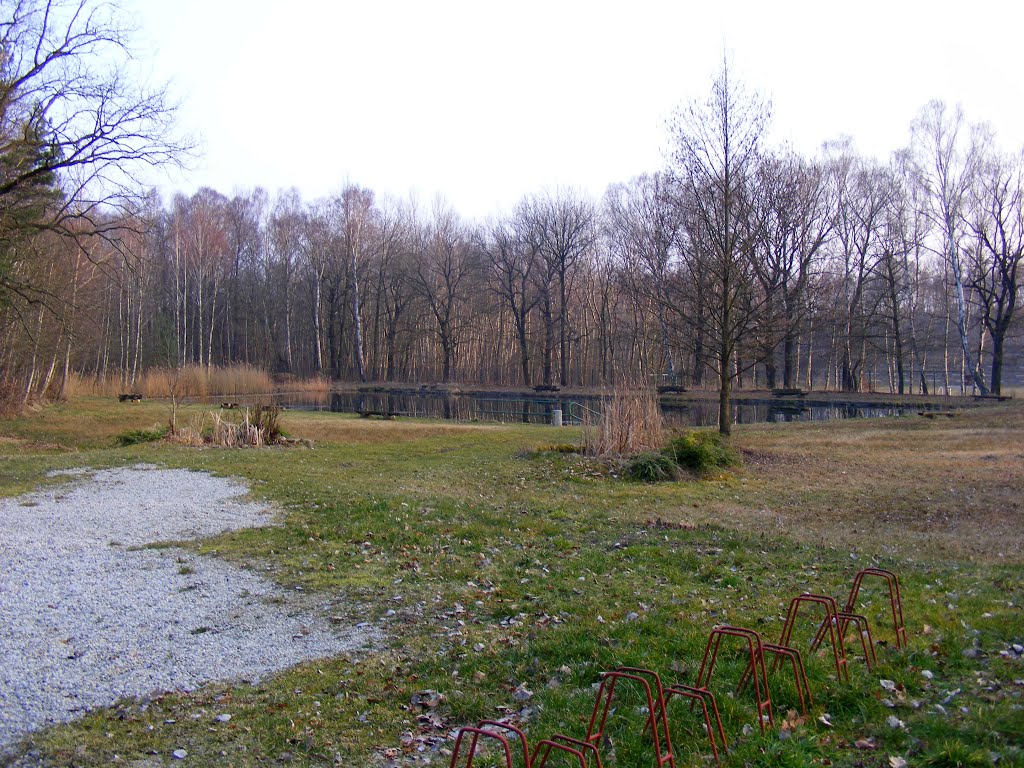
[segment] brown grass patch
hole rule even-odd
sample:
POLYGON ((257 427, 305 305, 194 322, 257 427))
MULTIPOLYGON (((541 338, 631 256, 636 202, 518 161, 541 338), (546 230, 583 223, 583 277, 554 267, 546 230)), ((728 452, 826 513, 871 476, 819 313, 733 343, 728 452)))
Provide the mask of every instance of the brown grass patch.
POLYGON ((1013 405, 969 411, 952 420, 903 419, 806 425, 795 429, 748 428, 738 431, 738 440, 749 460, 742 478, 743 504, 717 503, 715 514, 729 524, 757 532, 779 532, 810 542, 866 551, 900 551, 905 555, 927 552, 999 561, 1020 560, 1024 551, 1024 461, 1024 406, 1013 405))

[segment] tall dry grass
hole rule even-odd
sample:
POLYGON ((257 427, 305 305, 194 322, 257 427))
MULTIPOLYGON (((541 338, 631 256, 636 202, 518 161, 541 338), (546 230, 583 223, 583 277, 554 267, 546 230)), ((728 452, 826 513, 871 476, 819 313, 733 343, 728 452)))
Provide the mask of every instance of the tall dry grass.
POLYGON ((8 375, 4 375, 0 377, 0 417, 5 416, 14 416, 20 412, 23 404, 21 388, 14 377, 8 375))
POLYGON ((327 394, 331 391, 331 380, 321 376, 314 376, 307 378, 299 378, 290 374, 281 374, 274 377, 277 392, 300 393, 327 394))
MULTIPOLYGON (((150 368, 141 375, 134 385, 126 385, 118 374, 104 377, 83 376, 76 373, 71 375, 66 392, 68 397, 85 396, 115 396, 127 392, 135 392, 147 398, 176 398, 229 397, 244 395, 269 395, 282 387, 265 371, 248 365, 237 365, 206 368, 195 364, 179 368, 150 368)), ((317 378, 310 380, 290 380, 280 383, 289 391, 329 391, 329 381, 317 378)))
POLYGON ((239 416, 223 415, 217 411, 205 412, 193 416, 188 424, 179 426, 173 413, 169 423, 169 439, 177 444, 196 447, 207 445, 226 447, 258 447, 281 444, 296 444, 304 441, 289 441, 282 433, 280 422, 280 407, 258 403, 252 408, 245 408, 239 416))
POLYGON ((648 388, 632 389, 616 388, 609 399, 604 402, 601 415, 586 410, 583 419, 583 446, 585 454, 605 458, 617 458, 635 455, 642 452, 661 449, 666 443, 666 426, 656 392, 648 388))

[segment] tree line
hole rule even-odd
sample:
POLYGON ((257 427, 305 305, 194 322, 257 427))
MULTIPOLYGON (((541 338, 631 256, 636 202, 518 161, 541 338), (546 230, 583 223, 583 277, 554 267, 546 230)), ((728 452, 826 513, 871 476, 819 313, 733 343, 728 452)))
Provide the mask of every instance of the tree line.
MULTIPOLYGON (((62 390, 70 374, 119 378, 127 389, 147 366, 250 364, 286 376, 318 376, 350 381, 463 382, 508 386, 601 386, 642 381, 671 386, 719 389, 725 425, 732 386, 1000 393, 1008 351, 1020 346, 1015 323, 1024 235, 1021 153, 1004 153, 986 126, 969 124, 960 110, 932 101, 911 124, 909 144, 884 162, 860 155, 849 139, 827 143, 815 157, 767 144, 771 105, 743 88, 723 65, 706 98, 684 106, 670 119, 671 156, 665 168, 611 186, 599 200, 567 188, 526 194, 513 209, 481 221, 468 221, 441 198, 397 200, 352 183, 325 199, 304 200, 296 189, 271 193, 259 188, 228 196, 209 187, 165 201, 130 184, 132 163, 173 160, 186 145, 165 139, 130 144, 139 131, 129 110, 119 118, 121 158, 101 153, 78 166, 68 164, 80 145, 55 143, 51 119, 34 118, 8 67, 4 146, 0 146, 0 246, 0 371, 23 401, 62 390)), ((22 80, 42 71, 25 41, 53 39, 38 31, 45 18, 27 16, 0 45, 23 51, 22 80)), ((150 93, 157 121, 148 128, 153 137, 171 108, 150 93)), ((141 95, 121 84, 128 103, 140 103, 141 95)), ((94 142, 110 136, 104 126, 94 130, 94 142)), ((37 1, 18 8, 49 8, 37 1)))

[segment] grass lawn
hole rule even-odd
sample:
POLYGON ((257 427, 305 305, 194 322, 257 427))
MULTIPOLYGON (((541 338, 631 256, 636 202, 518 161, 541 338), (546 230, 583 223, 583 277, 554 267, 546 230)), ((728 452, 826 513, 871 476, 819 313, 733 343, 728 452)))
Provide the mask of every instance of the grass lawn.
MULTIPOLYGON (((348 415, 288 412, 282 417, 288 434, 313 440, 316 448, 191 449, 158 442, 119 447, 116 436, 166 422, 166 405, 85 399, 0 423, 0 495, 16 494, 46 483, 49 469, 148 462, 247 478, 254 494, 279 506, 285 524, 193 543, 196 549, 258 570, 283 585, 326 596, 350 620, 379 622, 388 640, 377 652, 304 665, 255 685, 227 683, 154 699, 144 709, 133 701, 36 734, 30 748, 50 764, 162 766, 180 748, 192 765, 448 765, 449 731, 480 719, 516 715, 533 741, 557 731, 583 738, 601 672, 622 664, 654 668, 668 681, 695 682, 708 632, 718 622, 749 626, 777 641, 789 599, 805 590, 845 598, 854 573, 872 564, 900 574, 910 648, 896 651, 887 602, 877 584, 866 590, 859 610, 868 616, 879 644, 879 668, 867 673, 858 647, 851 643, 850 683, 839 681, 825 650, 805 657, 814 703, 807 718, 796 716, 796 690, 781 670, 772 676, 777 728, 760 735, 750 693, 730 695, 744 665, 732 652, 724 653, 711 687, 718 697, 731 747, 723 765, 759 765, 916 766, 1024 765, 1024 660, 1012 648, 1024 642, 1024 406, 1013 403, 965 411, 951 418, 903 418, 739 427, 733 439, 744 465, 719 476, 662 484, 626 483, 579 456, 544 449, 579 439, 573 428, 362 420, 348 415), (416 706, 426 689, 442 694, 436 706, 416 706)), ((654 765, 636 701, 625 692, 610 721, 609 766, 654 765)), ((677 766, 710 764, 696 714, 679 702, 670 709, 677 766)), ((805 650, 815 627, 808 611, 794 642, 805 650)), ((202 409, 192 405, 178 415, 187 421, 202 409)))

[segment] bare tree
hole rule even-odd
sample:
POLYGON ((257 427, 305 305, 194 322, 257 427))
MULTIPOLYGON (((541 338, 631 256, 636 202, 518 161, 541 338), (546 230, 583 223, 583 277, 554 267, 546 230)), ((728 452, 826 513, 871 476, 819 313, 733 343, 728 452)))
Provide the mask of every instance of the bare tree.
POLYGON ((274 349, 274 354, 281 354, 284 370, 290 373, 295 371, 292 317, 297 262, 302 251, 302 242, 304 213, 299 192, 294 188, 278 195, 272 210, 269 223, 266 272, 264 277, 266 284, 264 300, 267 306, 266 320, 276 325, 277 319, 269 305, 275 304, 275 297, 279 295, 283 298, 283 306, 280 310, 284 329, 283 350, 274 349))
POLYGON ((452 380, 460 338, 460 328, 458 322, 458 310, 466 291, 465 280, 470 271, 470 244, 464 227, 454 211, 439 200, 434 204, 433 221, 423 230, 419 256, 416 261, 412 277, 417 292, 424 301, 434 322, 436 336, 441 348, 442 380, 447 382, 452 380))
POLYGON ((139 175, 145 168, 168 163, 178 163, 190 149, 189 141, 173 138, 174 107, 164 87, 147 88, 134 83, 129 73, 129 27, 113 5, 99 0, 1 0, 0 5, 0 203, 0 292, 30 300, 46 299, 37 285, 18 280, 12 267, 25 252, 17 243, 46 228, 81 243, 91 237, 119 238, 123 226, 146 202, 139 175))
POLYGON ((311 205, 304 221, 303 252, 309 271, 310 286, 313 292, 312 307, 314 357, 315 375, 320 376, 324 371, 323 332, 322 324, 323 310, 322 290, 327 270, 330 264, 335 235, 332 220, 332 205, 327 201, 320 201, 311 205))
POLYGON ((390 381, 396 379, 398 360, 399 330, 413 301, 414 293, 413 281, 410 277, 414 256, 412 248, 415 219, 411 211, 392 201, 386 200, 380 211, 378 233, 380 240, 378 250, 378 279, 379 293, 378 306, 383 316, 385 354, 384 367, 384 379, 390 381))
POLYGON ((540 299, 539 293, 534 290, 532 278, 539 260, 539 250, 536 242, 521 236, 514 220, 505 219, 490 224, 483 233, 479 244, 488 280, 493 290, 511 314, 515 329, 520 369, 524 385, 531 386, 531 377, 527 325, 528 316, 540 299))
POLYGON ((768 388, 775 388, 777 374, 775 356, 777 346, 782 345, 783 381, 786 388, 796 388, 797 344, 800 326, 808 308, 807 293, 821 267, 820 262, 823 250, 833 234, 835 223, 835 195, 827 174, 820 164, 808 162, 794 153, 788 153, 763 157, 757 169, 758 248, 760 252, 754 262, 755 272, 764 296, 765 313, 758 323, 757 333, 761 341, 768 388))
MULTIPOLYGON (((553 193, 549 192, 535 198, 523 208, 532 214, 531 237, 535 238, 546 267, 546 277, 554 282, 557 289, 557 315, 551 314, 551 294, 547 293, 549 317, 557 318, 559 346, 560 384, 565 387, 568 383, 570 305, 569 301, 576 265, 596 241, 596 212, 592 202, 568 190, 561 190, 553 193)), ((544 383, 551 383, 548 375, 544 383)))
POLYGON ((353 354, 357 376, 361 382, 366 380, 364 357, 360 285, 362 267, 377 239, 373 232, 374 194, 371 190, 348 184, 334 203, 339 220, 340 234, 339 242, 344 251, 348 280, 352 326, 353 354))
POLYGON ((669 313, 679 309, 670 303, 668 284, 680 246, 682 223, 678 207, 673 204, 668 179, 662 174, 639 176, 628 184, 613 185, 607 192, 604 202, 606 232, 612 250, 621 261, 625 278, 634 294, 648 294, 656 317, 660 354, 669 384, 677 384, 677 368, 670 342, 669 313))
POLYGON ((981 310, 981 320, 992 341, 991 390, 993 394, 1001 395, 1005 342, 1014 318, 1020 285, 1017 274, 1024 259, 1024 167, 1021 154, 1011 156, 993 155, 985 159, 979 170, 978 180, 972 191, 973 197, 972 211, 968 220, 976 242, 970 252, 969 280, 981 310))
POLYGON ((964 240, 966 233, 964 224, 972 186, 978 173, 981 154, 981 136, 979 130, 967 128, 961 107, 949 111, 942 101, 933 101, 924 107, 911 126, 911 155, 913 159, 915 180, 925 191, 927 203, 926 211, 940 234, 940 246, 937 250, 946 259, 954 285, 957 316, 956 321, 965 365, 977 390, 986 395, 989 389, 980 366, 970 346, 967 319, 967 305, 964 289, 965 275, 964 240))
POLYGON ((879 277, 878 265, 884 250, 883 235, 892 194, 891 179, 885 168, 853 155, 848 144, 841 144, 837 155, 831 158, 831 169, 837 197, 836 226, 832 271, 836 290, 834 309, 836 317, 838 354, 840 358, 840 385, 843 391, 856 392, 862 389, 872 327, 882 295, 875 285, 879 277))
POLYGON ((757 95, 749 94, 731 75, 728 64, 724 62, 706 101, 695 101, 677 111, 670 125, 673 141, 672 157, 677 178, 684 193, 681 202, 685 212, 690 244, 685 257, 690 272, 706 275, 709 290, 702 292, 701 299, 706 306, 708 327, 714 338, 716 362, 720 380, 719 399, 719 430, 723 435, 731 432, 731 383, 736 374, 734 367, 737 348, 756 316, 757 301, 751 299, 751 200, 750 187, 763 133, 770 117, 770 105, 757 95))

